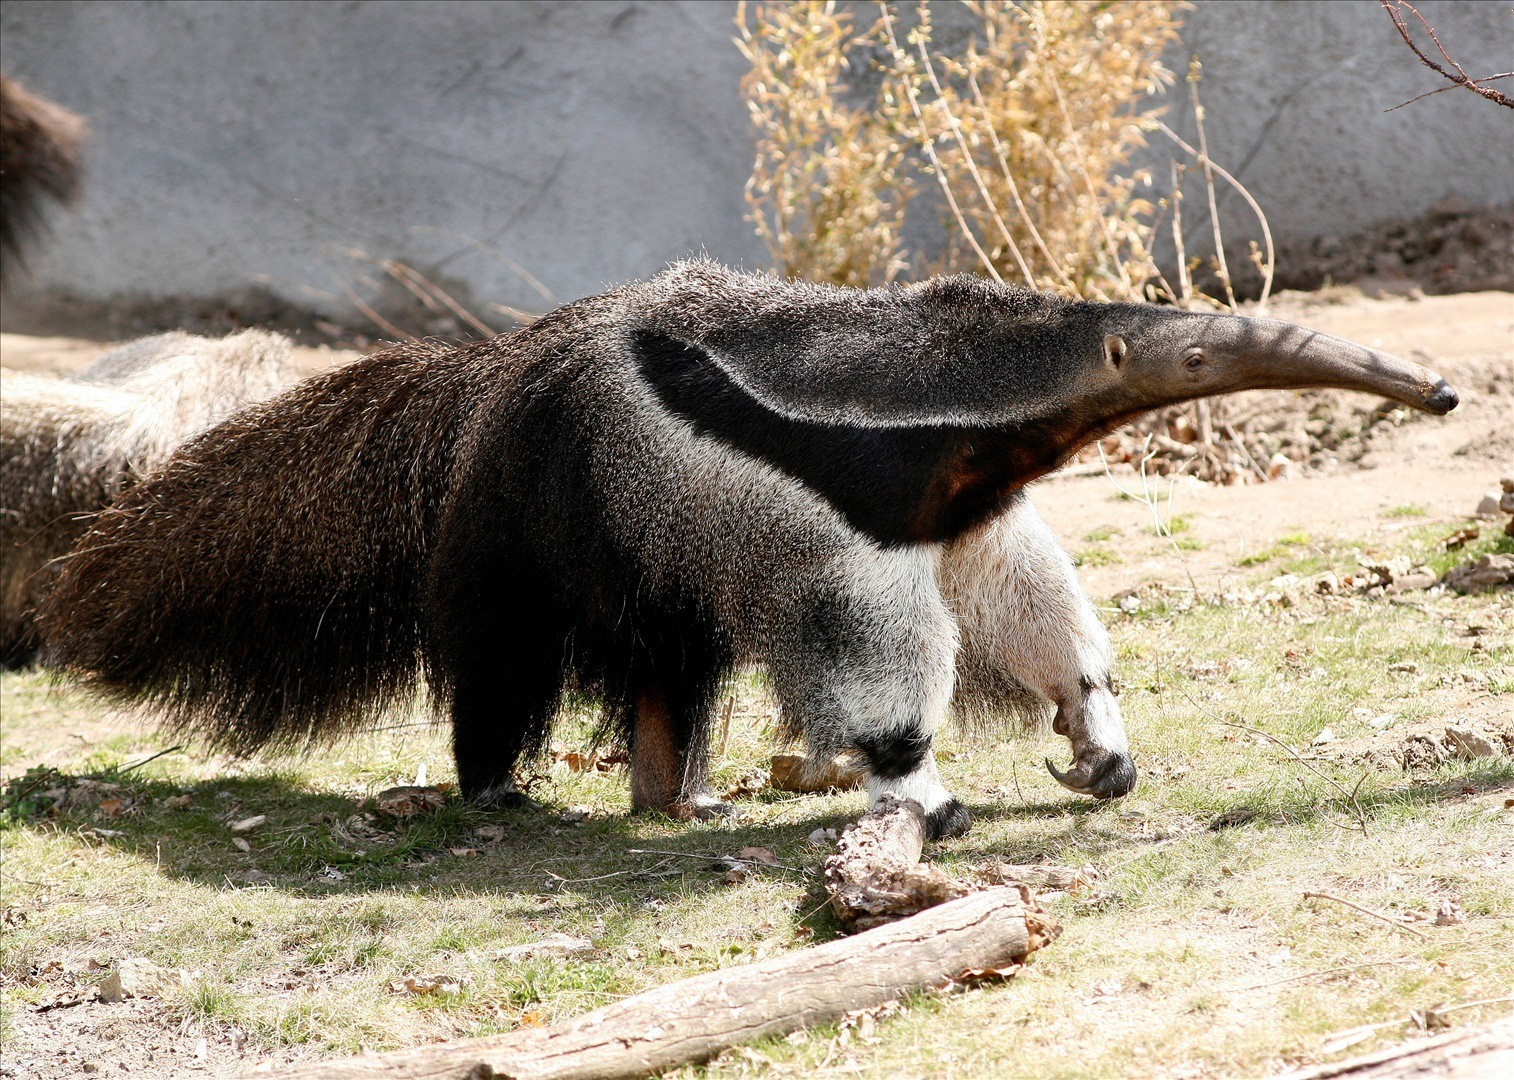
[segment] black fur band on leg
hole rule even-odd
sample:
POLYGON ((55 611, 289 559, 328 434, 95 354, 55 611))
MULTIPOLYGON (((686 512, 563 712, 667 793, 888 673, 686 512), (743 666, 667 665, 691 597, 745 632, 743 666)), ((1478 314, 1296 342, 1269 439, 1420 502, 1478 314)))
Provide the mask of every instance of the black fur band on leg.
POLYGON ((925 760, 931 749, 932 735, 918 731, 890 733, 886 735, 859 737, 854 740, 855 748, 865 757, 872 775, 885 780, 898 779, 914 773, 925 760))
POLYGON ((948 839, 966 834, 971 824, 971 816, 968 810, 957 800, 953 798, 927 815, 927 838, 933 840, 948 839))

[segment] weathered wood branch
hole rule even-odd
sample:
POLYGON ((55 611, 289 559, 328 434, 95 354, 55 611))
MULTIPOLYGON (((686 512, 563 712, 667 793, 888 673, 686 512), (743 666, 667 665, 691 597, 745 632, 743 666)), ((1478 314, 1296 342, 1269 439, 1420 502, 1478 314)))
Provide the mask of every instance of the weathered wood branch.
POLYGON ((1431 1039, 1416 1041, 1344 1061, 1302 1069, 1285 1075, 1279 1080, 1327 1080, 1338 1077, 1353 1080, 1488 1080, 1495 1077, 1514 1077, 1514 1016, 1486 1025, 1464 1028, 1431 1039))
POLYGON ((837 851, 826 859, 823 868, 824 882, 835 915, 848 930, 866 930, 971 893, 975 887, 954 878, 935 866, 919 863, 926 836, 926 819, 921 805, 912 800, 900 801, 885 797, 881 805, 847 828, 838 841, 837 851))
POLYGON ((323 1062, 273 1074, 288 1080, 460 1080, 608 1080, 643 1076, 674 1065, 704 1061, 731 1045, 839 1019, 847 1011, 875 1007, 907 993, 1010 970, 1061 934, 1058 923, 1026 905, 1016 888, 993 888, 965 896, 905 919, 866 932, 745 966, 711 972, 646 991, 559 1025, 343 1061, 323 1062))

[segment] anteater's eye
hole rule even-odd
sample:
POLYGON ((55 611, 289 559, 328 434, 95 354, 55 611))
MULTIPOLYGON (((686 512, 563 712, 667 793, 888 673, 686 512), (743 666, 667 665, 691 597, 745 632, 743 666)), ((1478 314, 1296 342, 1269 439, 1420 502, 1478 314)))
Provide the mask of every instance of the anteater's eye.
POLYGON ((1189 370, 1196 370, 1205 363, 1205 358, 1202 352, 1196 350, 1191 352, 1183 359, 1183 366, 1189 370))

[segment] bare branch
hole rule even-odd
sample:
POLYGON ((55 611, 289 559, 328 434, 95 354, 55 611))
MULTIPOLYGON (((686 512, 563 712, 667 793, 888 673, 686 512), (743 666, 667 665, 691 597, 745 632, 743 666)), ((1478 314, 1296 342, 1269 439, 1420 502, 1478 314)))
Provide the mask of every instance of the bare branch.
MULTIPOLYGON (((1389 15, 1402 38, 1423 64, 1455 85, 1461 86, 1504 107, 1514 108, 1514 102, 1503 94, 1471 78, 1466 72, 1447 52, 1433 29, 1420 12, 1407 0, 1379 0, 1382 7, 1389 15), (1455 71, 1449 71, 1424 53, 1414 41, 1402 13, 1405 9, 1412 14, 1421 24, 1443 58, 1455 71)), ((1501 76, 1494 76, 1482 81, 1490 81, 1501 76)))
POLYGON ((1380 920, 1389 925, 1423 939, 1428 939, 1428 935, 1389 916, 1346 899, 1322 892, 1305 891, 1303 895, 1305 899, 1313 898, 1333 901, 1361 913, 1380 920))

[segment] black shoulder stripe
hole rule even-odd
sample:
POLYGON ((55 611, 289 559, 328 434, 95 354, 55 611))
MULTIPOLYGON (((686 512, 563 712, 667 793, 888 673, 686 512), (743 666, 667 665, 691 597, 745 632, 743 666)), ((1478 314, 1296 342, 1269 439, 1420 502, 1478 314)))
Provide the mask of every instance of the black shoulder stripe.
POLYGON ((943 426, 875 428, 792 419, 771 411, 744 391, 702 350, 647 329, 634 335, 640 372, 665 408, 689 422, 700 432, 786 472, 822 495, 859 531, 886 545, 939 539, 935 496, 942 475, 962 447, 963 431, 943 426))

